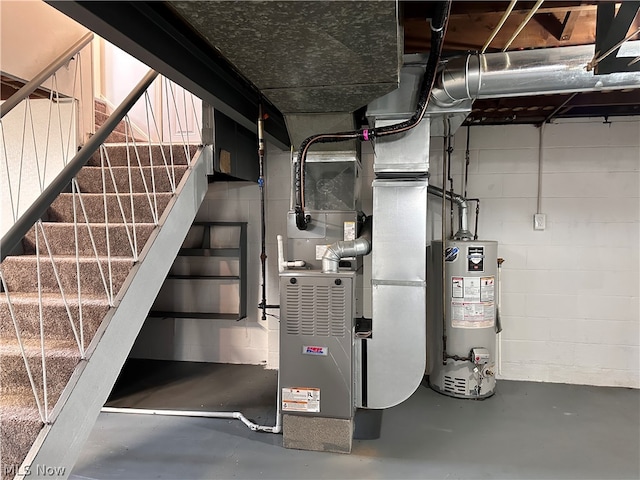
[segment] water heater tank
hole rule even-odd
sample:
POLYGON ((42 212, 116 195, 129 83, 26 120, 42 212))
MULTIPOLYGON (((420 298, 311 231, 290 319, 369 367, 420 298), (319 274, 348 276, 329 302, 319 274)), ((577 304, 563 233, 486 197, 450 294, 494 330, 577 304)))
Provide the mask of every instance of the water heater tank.
POLYGON ((431 387, 440 393, 459 398, 485 398, 495 393, 496 308, 497 304, 497 241, 468 241, 446 240, 445 245, 444 278, 442 274, 443 243, 435 240, 430 247, 429 266, 429 379, 431 387), (445 309, 444 319, 442 313, 443 302, 445 309))

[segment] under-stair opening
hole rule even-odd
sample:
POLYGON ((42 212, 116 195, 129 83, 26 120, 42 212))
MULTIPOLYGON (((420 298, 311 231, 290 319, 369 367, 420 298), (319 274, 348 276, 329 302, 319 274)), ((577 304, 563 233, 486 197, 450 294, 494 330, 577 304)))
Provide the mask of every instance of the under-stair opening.
POLYGON ((254 423, 272 425, 276 414, 277 396, 277 371, 267 369, 259 365, 249 365, 140 359, 129 358, 125 364, 105 406, 124 409, 131 408, 155 410, 197 411, 201 412, 222 411, 229 412, 240 411, 254 423))

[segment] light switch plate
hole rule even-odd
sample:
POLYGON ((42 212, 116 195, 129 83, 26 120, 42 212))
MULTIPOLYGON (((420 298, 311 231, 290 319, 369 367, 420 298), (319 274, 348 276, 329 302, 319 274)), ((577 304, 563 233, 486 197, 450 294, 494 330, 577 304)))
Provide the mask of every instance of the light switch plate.
POLYGON ((545 230, 546 226, 546 214, 540 213, 536 213, 538 214, 534 214, 534 230, 545 230))

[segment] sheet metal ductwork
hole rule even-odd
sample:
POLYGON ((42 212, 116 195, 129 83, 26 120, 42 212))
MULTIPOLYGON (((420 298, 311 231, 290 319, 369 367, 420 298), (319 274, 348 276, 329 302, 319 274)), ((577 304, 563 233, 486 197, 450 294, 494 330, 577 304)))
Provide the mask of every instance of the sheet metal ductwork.
POLYGON ((636 72, 621 72, 604 75, 597 75, 585 68, 594 56, 594 45, 566 47, 474 55, 454 58, 448 61, 440 76, 432 94, 432 99, 439 107, 451 107, 462 101, 488 98, 551 94, 638 88, 640 84, 640 75, 636 72))
POLYGON ((338 273, 340 260, 345 257, 362 256, 370 254, 372 246, 372 218, 370 215, 364 223, 358 238, 350 241, 338 241, 328 246, 322 258, 322 273, 338 273))

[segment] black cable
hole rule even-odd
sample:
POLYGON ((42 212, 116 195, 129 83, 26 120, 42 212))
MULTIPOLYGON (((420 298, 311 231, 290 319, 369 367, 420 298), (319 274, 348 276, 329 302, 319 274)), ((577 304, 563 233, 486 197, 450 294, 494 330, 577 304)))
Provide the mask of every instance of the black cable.
POLYGON ((466 149, 465 152, 465 160, 464 183, 464 191, 463 195, 466 199, 467 195, 468 175, 468 170, 470 162, 470 125, 467 125, 466 149))
MULTIPOLYGON (((451 172, 451 155, 453 151, 451 129, 450 119, 447 118, 446 150, 447 158, 447 178, 449 185, 449 192, 452 199, 454 196, 454 185, 453 178, 451 172)), ((450 238, 454 238, 454 207, 453 202, 450 202, 450 238)))
POLYGON ((410 130, 420 123, 425 115, 429 98, 435 81, 438 66, 441 56, 451 4, 451 0, 437 3, 436 12, 431 20, 431 49, 422 83, 416 110, 411 118, 401 123, 375 128, 367 128, 360 130, 344 132, 314 135, 307 137, 301 144, 298 150, 295 172, 295 188, 296 196, 295 209, 296 225, 299 230, 306 230, 310 219, 305 213, 304 193, 305 183, 304 165, 309 148, 315 143, 323 143, 338 142, 356 139, 362 141, 368 141, 376 138, 400 133, 410 130))
POLYGON ((474 240, 478 240, 478 225, 479 221, 480 205, 480 201, 479 199, 475 199, 476 204, 475 219, 474 240))
POLYGON ((264 134, 264 120, 262 103, 259 104, 258 127, 258 145, 259 167, 259 175, 258 182, 260 194, 260 212, 261 252, 260 256, 261 266, 261 275, 262 283, 261 288, 262 296, 262 300, 259 306, 262 310, 261 320, 266 321, 266 261, 267 257, 266 252, 266 224, 265 201, 264 155, 265 151, 264 134))

